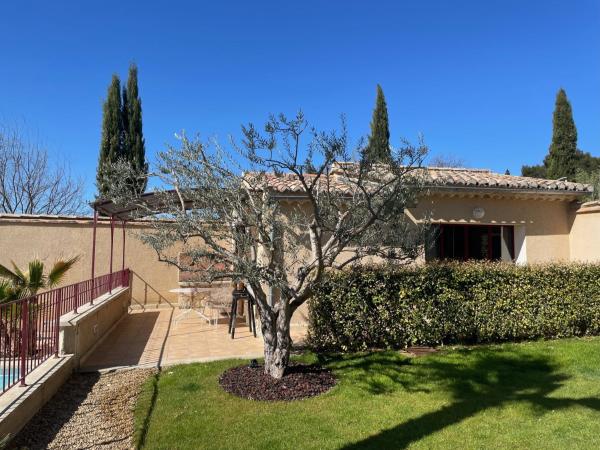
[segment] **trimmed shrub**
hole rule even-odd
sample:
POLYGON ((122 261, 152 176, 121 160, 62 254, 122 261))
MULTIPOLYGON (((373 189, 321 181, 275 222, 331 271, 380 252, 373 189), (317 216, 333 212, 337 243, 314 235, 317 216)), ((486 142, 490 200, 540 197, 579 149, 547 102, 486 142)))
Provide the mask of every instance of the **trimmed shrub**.
POLYGON ((440 263, 394 269, 368 268, 345 272, 330 272, 309 303, 310 319, 308 343, 317 350, 354 351, 376 348, 401 348, 411 345, 433 345, 457 343, 485 343, 591 335, 600 335, 600 265, 560 264, 523 266, 504 263, 480 262, 440 263))

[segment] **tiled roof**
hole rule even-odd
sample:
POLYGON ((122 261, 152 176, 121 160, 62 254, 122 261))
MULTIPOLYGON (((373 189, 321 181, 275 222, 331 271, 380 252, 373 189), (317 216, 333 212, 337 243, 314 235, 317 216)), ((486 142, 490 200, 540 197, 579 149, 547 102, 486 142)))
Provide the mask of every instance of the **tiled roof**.
MULTIPOLYGON (((304 186, 295 174, 280 174, 276 175, 271 173, 262 173, 260 174, 248 174, 245 180, 251 180, 249 184, 258 189, 262 189, 265 184, 274 191, 280 193, 301 193, 305 192, 304 186)), ((342 176, 333 175, 328 178, 323 175, 318 182, 320 186, 324 186, 329 181, 331 190, 342 191, 349 190, 349 185, 345 182, 342 176)), ((304 174, 307 185, 314 181, 316 175, 312 174, 304 174)))
MULTIPOLYGON (((590 185, 566 181, 554 180, 499 174, 489 170, 460 168, 423 168, 414 170, 413 174, 419 177, 425 186, 432 189, 441 188, 467 188, 475 191, 488 189, 514 191, 529 191, 539 193, 561 192, 579 195, 591 192, 592 188, 590 185)), ((305 190, 295 174, 255 174, 253 180, 261 180, 255 186, 266 183, 270 188, 279 193, 301 194, 305 190)), ((342 190, 351 190, 351 183, 347 182, 340 164, 333 168, 329 177, 329 182, 332 188, 342 190)), ((314 175, 305 175, 307 181, 314 179, 314 175)), ((327 180, 324 175, 318 183, 324 184, 327 180)), ((352 163, 344 163, 347 170, 352 163)))
POLYGON ((546 191, 561 191, 580 192, 584 193, 593 191, 591 186, 586 184, 564 181, 508 175, 495 173, 489 170, 459 168, 428 168, 425 172, 425 183, 430 186, 467 187, 477 188, 478 187, 521 190, 546 191))

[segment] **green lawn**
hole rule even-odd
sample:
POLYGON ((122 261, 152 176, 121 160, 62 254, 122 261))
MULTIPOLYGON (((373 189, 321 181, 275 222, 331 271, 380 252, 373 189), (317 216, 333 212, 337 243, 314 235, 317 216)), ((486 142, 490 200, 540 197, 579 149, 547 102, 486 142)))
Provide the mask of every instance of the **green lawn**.
POLYGON ((239 399, 221 391, 217 379, 222 371, 243 361, 231 361, 184 365, 164 369, 158 380, 149 381, 136 409, 136 419, 140 428, 146 422, 145 448, 236 449, 276 449, 441 448, 600 448, 600 339, 595 338, 451 349, 430 356, 410 359, 393 352, 348 355, 341 358, 306 355, 303 360, 317 360, 333 369, 339 378, 339 384, 330 392, 317 398, 289 403, 267 403, 239 399))

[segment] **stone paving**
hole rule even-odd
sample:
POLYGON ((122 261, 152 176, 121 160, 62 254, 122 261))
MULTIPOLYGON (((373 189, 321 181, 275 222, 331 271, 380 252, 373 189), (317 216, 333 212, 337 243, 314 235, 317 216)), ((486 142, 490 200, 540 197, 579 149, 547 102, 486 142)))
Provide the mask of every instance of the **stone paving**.
MULTIPOLYGON (((260 324, 257 320, 257 338, 253 336, 245 322, 241 320, 237 323, 235 337, 233 341, 228 333, 227 319, 223 318, 217 326, 208 323, 193 311, 181 318, 184 310, 170 309, 134 310, 126 316, 83 364, 83 370, 99 370, 123 367, 154 367, 189 362, 200 362, 220 359, 261 357, 263 353, 263 341, 260 332, 260 324)), ((306 331, 304 326, 292 326, 292 338, 295 344, 301 343, 306 331)))

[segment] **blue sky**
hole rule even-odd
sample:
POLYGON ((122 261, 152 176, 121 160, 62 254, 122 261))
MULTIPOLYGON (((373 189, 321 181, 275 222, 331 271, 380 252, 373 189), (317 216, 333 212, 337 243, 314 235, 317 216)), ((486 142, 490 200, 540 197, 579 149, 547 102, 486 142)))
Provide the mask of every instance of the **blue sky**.
POLYGON ((464 159, 469 166, 518 173, 522 164, 538 163, 546 154, 551 134, 551 118, 556 90, 565 88, 573 106, 580 148, 600 156, 600 4, 597 0, 559 1, 390 1, 212 2, 104 1, 100 2, 28 1, 4 1, 0 7, 0 35, 2 62, 0 66, 0 121, 23 124, 43 140, 54 157, 68 160, 74 172, 86 178, 88 198, 93 195, 101 122, 101 106, 113 72, 125 79, 130 60, 138 63, 147 153, 150 158, 181 130, 226 140, 229 134, 238 135, 241 122, 262 123, 270 112, 294 113, 299 107, 316 126, 327 129, 337 126, 340 113, 346 114, 352 139, 368 133, 377 82, 382 85, 388 102, 392 142, 423 134, 433 154, 449 154, 464 159))

